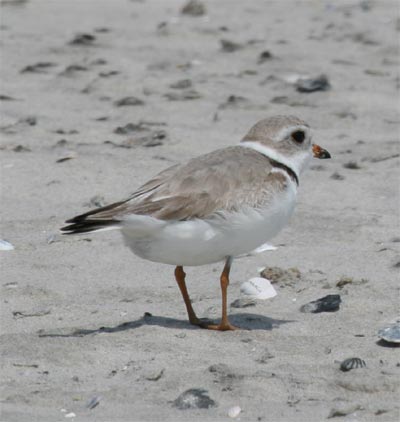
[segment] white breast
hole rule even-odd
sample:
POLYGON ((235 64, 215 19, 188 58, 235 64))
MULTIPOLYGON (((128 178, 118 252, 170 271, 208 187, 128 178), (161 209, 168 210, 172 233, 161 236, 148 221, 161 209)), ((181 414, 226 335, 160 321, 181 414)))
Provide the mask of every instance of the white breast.
POLYGON ((146 216, 131 215, 125 222, 122 231, 126 243, 136 255, 152 261, 175 265, 190 266, 202 265, 220 261, 229 256, 237 256, 252 251, 272 238, 286 225, 294 209, 297 188, 294 182, 289 178, 288 188, 276 194, 276 198, 268 206, 258 209, 246 207, 237 212, 218 213, 207 219, 196 219, 188 221, 162 221, 146 216))

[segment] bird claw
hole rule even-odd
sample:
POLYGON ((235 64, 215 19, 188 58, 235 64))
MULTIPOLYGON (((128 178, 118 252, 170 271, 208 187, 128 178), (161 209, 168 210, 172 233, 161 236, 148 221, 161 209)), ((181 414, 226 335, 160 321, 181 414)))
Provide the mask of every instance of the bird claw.
POLYGON ((222 331, 230 331, 239 330, 240 328, 233 325, 228 322, 226 322, 218 324, 213 323, 211 320, 205 319, 200 319, 202 320, 198 320, 198 322, 194 324, 204 329, 222 331))

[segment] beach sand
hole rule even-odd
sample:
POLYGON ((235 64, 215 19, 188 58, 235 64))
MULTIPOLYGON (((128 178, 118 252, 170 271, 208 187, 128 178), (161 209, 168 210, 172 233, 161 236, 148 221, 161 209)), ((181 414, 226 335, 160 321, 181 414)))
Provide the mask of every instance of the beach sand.
MULTIPOLYGON (((377 331, 398 318, 400 250, 399 223, 399 9, 396 1, 204 1, 205 13, 195 16, 180 13, 185 1, 71 0, 5 0, 1 2, 1 237, 16 248, 1 253, 1 312, 2 384, 1 420, 6 422, 59 421, 227 421, 230 408, 240 406, 239 421, 339 421, 397 421, 399 417, 399 349, 379 341, 377 331), (232 322, 248 329, 232 332, 214 332, 191 327, 170 266, 147 262, 133 255, 123 244, 120 234, 114 231, 76 237, 62 237, 57 233, 65 220, 94 207, 124 198, 154 174, 169 166, 205 152, 237 143, 257 120, 277 114, 294 114, 306 120, 314 129, 314 141, 331 152, 332 160, 313 160, 310 170, 301 177, 297 208, 290 224, 272 242, 278 249, 234 261, 228 294, 230 303, 241 297, 240 285, 266 267, 279 267, 286 274, 274 285, 279 295, 250 307, 228 309, 232 322), (342 303, 336 312, 301 313, 300 306, 329 294, 340 294, 342 303), (331 88, 309 93, 298 92, 293 82, 302 77, 315 77, 325 73, 331 88), (188 389, 204 390, 198 408, 180 409, 176 399, 188 389), (364 360, 367 366, 342 373, 340 362, 353 356, 364 360)), ((198 316, 219 319, 221 308, 219 278, 223 263, 186 269, 189 290, 198 316)))

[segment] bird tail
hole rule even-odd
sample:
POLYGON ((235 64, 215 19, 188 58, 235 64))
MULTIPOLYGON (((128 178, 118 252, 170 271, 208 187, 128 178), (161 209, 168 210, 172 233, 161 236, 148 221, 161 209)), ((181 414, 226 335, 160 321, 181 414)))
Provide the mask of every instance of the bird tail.
POLYGON ((75 217, 66 221, 67 225, 61 228, 60 231, 64 234, 79 234, 100 231, 118 229, 121 227, 121 221, 117 216, 120 211, 124 208, 124 204, 128 201, 121 201, 99 208, 90 211, 75 217))

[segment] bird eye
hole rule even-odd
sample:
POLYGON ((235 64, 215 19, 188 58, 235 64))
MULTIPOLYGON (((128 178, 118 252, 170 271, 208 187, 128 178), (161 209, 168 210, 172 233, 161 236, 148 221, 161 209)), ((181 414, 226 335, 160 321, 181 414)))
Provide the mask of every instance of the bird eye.
POLYGON ((293 135, 291 135, 294 141, 300 144, 304 141, 305 137, 305 133, 302 131, 296 131, 291 134, 293 135))

